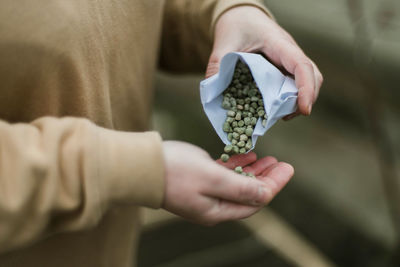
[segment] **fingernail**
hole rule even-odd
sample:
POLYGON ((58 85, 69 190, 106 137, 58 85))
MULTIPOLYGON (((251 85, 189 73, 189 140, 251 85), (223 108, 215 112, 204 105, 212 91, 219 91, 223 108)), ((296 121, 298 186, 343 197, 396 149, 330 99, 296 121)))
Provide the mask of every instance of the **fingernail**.
POLYGON ((309 104, 308 109, 308 115, 310 115, 312 110, 312 104, 309 104))

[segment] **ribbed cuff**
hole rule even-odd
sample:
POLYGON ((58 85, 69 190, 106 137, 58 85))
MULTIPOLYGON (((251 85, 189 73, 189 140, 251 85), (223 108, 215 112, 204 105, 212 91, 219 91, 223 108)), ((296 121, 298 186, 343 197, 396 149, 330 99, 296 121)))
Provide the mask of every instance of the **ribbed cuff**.
POLYGON ((253 6, 258 8, 262 10, 266 15, 275 20, 275 19, 271 12, 263 5, 261 1, 253 0, 221 0, 217 2, 217 3, 213 13, 211 25, 210 30, 211 39, 212 41, 214 39, 214 35, 215 25, 218 20, 222 14, 232 8, 239 6, 253 6))
POLYGON ((99 168, 104 172, 100 175, 103 179, 101 192, 109 195, 110 203, 121 204, 132 204, 145 206, 153 208, 159 208, 162 204, 164 193, 164 161, 162 147, 162 140, 159 134, 155 132, 134 133, 130 132, 122 132, 103 129, 101 136, 101 150, 100 148, 102 166, 99 168))

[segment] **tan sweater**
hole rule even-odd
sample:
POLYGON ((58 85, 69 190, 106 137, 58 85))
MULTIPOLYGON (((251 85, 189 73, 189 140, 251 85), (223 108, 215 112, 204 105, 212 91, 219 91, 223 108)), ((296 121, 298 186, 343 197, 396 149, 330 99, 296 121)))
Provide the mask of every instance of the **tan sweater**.
POLYGON ((161 138, 156 132, 146 132, 151 113, 153 75, 158 65, 169 71, 203 70, 210 52, 213 27, 220 14, 234 6, 244 4, 254 5, 266 10, 254 0, 191 0, 57 0, 1 0, 0 5, 0 215, 0 266, 31 266, 35 267, 58 266, 132 266, 139 227, 138 218, 138 206, 158 208, 163 202, 164 176, 161 138))

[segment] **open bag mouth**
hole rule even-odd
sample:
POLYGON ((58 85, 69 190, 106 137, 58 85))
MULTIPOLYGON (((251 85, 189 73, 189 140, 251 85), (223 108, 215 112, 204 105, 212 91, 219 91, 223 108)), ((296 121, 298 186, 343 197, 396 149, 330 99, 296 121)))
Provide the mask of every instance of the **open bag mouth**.
POLYGON ((254 80, 261 94, 263 101, 265 113, 267 114, 268 118, 264 127, 259 119, 251 136, 252 144, 252 148, 248 151, 253 150, 258 137, 264 135, 268 129, 272 127, 279 119, 296 111, 297 109, 297 100, 298 90, 295 85, 294 81, 291 77, 283 75, 280 70, 259 54, 237 52, 233 52, 225 55, 221 61, 220 68, 218 73, 200 82, 200 93, 203 109, 218 135, 225 145, 231 143, 228 139, 227 133, 223 131, 223 125, 227 117, 227 112, 221 105, 223 98, 223 93, 231 83, 238 59, 247 65, 254 80))

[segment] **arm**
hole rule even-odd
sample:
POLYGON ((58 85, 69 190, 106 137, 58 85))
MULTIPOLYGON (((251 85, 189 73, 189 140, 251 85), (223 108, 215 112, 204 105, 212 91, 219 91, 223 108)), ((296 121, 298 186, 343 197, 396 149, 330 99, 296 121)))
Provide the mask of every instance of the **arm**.
POLYGON ((293 175, 293 168, 285 163, 279 163, 273 158, 269 157, 257 160, 254 153, 233 157, 224 167, 211 159, 206 152, 199 148, 182 142, 162 142, 158 134, 152 132, 140 133, 120 132, 101 128, 84 119, 69 118, 59 119, 45 117, 28 124, 8 124, 0 120, 0 253, 20 247, 55 233, 81 230, 95 226, 111 204, 128 204, 141 205, 155 208, 162 207, 189 220, 207 225, 212 225, 222 221, 244 218, 256 212, 271 200, 284 186, 293 175), (228 169, 239 165, 257 175, 257 179, 245 178, 228 169))
POLYGON ((153 207, 160 207, 163 198, 164 186, 164 177, 162 149, 162 143, 158 134, 150 132, 144 133, 131 133, 108 130, 97 126, 87 120, 71 118, 57 119, 48 117, 37 120, 29 124, 8 124, 0 120, 0 253, 23 245, 57 232, 74 231, 87 228, 96 224, 111 204, 123 204, 128 203, 153 207))
MULTIPOLYGON (((274 157, 268 157, 257 159, 255 153, 233 156, 226 165, 219 161, 215 162, 200 148, 180 142, 164 142, 164 154, 166 165, 165 198, 162 206, 167 210, 191 221, 207 225, 211 225, 224 221, 245 218, 255 213, 265 205, 269 203, 278 192, 283 188, 293 175, 293 167, 286 163, 278 162, 274 157), (237 166, 243 166, 246 172, 251 172, 256 175, 257 179, 245 178, 230 170, 237 166)), ((263 16, 271 16, 267 9, 256 1, 238 1, 234 0, 206 1, 171 0, 167 2, 165 14, 160 64, 162 68, 171 71, 194 71, 205 66, 211 50, 211 46, 215 23, 222 19, 223 14, 242 6, 253 6, 251 8, 262 11, 263 16)))

